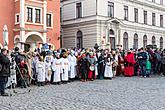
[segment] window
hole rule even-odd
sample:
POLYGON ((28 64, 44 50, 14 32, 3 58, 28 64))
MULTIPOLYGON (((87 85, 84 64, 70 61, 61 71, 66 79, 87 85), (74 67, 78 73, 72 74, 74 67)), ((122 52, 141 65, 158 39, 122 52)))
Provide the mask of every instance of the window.
POLYGON ((35 23, 41 23, 41 10, 39 9, 35 9, 35 23))
POLYGON ((15 23, 19 23, 20 22, 19 19, 20 21, 19 15, 20 14, 16 14, 15 17, 15 23))
POLYGON ((82 16, 82 4, 80 3, 76 3, 76 16, 77 18, 81 18, 82 16))
POLYGON ((152 38, 152 45, 156 45, 156 40, 154 35, 152 38))
POLYGON ((163 15, 160 15, 160 27, 163 27, 163 15))
POLYGON ((134 18, 135 22, 138 22, 138 9, 136 8, 134 8, 134 18))
POLYGON ((47 27, 52 27, 52 14, 47 14, 47 17, 46 15, 47 19, 46 18, 47 21, 47 27))
POLYGON ((77 34, 77 48, 83 48, 83 33, 80 31, 78 31, 77 34))
POLYGON ((124 6, 124 20, 128 20, 128 6, 124 6))
POLYGON ((108 2, 108 17, 114 17, 114 3, 112 2, 108 2))
POLYGON ((134 49, 138 49, 138 35, 136 33, 134 36, 134 46, 133 44, 134 49))
POLYGON ((160 37, 160 48, 163 48, 163 37, 160 37))
POLYGON ((145 34, 143 37, 143 47, 145 48, 147 45, 147 36, 145 34))
POLYGON ((155 19, 156 21, 155 13, 152 13, 152 25, 155 26, 156 24, 155 19))
POLYGON ((27 7, 27 20, 28 22, 32 22, 33 20, 33 8, 27 7))
POLYGON ((144 11, 144 24, 147 24, 147 11, 144 11))
POLYGON ((109 32, 110 34, 109 35, 110 47, 111 49, 115 49, 115 39, 114 32, 111 28, 109 32))
POLYGON ((163 0, 160 0, 160 4, 163 5, 163 0))
POLYGON ((123 36, 123 48, 124 50, 128 50, 128 33, 126 31, 123 36))

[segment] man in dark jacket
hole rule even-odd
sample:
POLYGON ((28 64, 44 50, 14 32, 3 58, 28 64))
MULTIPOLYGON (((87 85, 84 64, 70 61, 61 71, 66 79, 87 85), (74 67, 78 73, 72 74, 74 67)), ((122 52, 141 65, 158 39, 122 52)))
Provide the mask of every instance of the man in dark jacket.
POLYGON ((141 76, 146 77, 146 64, 147 58, 147 54, 143 49, 142 47, 139 51, 138 56, 138 60, 140 67, 141 72, 140 73, 141 76))
POLYGON ((7 56, 7 50, 6 49, 2 49, 0 55, 0 63, 1 67, 0 72, 0 95, 5 96, 9 96, 7 95, 9 94, 5 93, 5 89, 7 81, 8 81, 8 77, 10 76, 10 61, 7 56))

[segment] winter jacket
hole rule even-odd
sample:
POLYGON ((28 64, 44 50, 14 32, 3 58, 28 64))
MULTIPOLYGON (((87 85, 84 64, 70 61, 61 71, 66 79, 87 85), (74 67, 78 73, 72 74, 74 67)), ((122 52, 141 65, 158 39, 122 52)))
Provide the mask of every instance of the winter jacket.
POLYGON ((6 56, 2 53, 0 53, 0 63, 2 66, 2 68, 0 72, 0 76, 5 76, 9 77, 10 75, 10 61, 7 56, 6 56))

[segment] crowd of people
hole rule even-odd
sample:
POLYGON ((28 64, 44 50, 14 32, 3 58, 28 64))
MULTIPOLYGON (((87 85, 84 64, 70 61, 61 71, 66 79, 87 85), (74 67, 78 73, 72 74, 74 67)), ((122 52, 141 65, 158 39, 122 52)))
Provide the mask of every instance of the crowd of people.
POLYGON ((165 75, 165 50, 149 48, 131 49, 125 51, 121 49, 112 50, 104 49, 106 50, 90 48, 86 49, 79 49, 75 48, 69 49, 60 49, 52 51, 53 50, 43 50, 37 49, 34 51, 25 52, 20 49, 17 46, 13 51, 9 51, 5 49, 1 49, 0 58, 0 89, 1 95, 6 96, 5 89, 6 86, 17 86, 23 88, 25 88, 33 84, 38 86, 42 86, 50 84, 58 85, 62 84, 66 84, 73 81, 77 79, 81 80, 82 82, 91 81, 98 79, 102 80, 103 79, 107 79, 111 80, 117 76, 123 75, 127 77, 136 76, 142 77, 147 78, 145 77, 150 77, 151 74, 156 75, 165 75))

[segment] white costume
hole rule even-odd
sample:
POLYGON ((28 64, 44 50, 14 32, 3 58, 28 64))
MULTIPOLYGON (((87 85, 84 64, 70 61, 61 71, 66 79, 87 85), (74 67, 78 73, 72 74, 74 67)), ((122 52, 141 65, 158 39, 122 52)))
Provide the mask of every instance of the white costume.
POLYGON ((61 77, 59 76, 61 76, 62 68, 62 62, 61 61, 63 60, 59 59, 54 59, 52 66, 52 69, 54 73, 53 78, 53 82, 60 82, 61 81, 61 77))
POLYGON ((108 78, 112 78, 113 77, 112 68, 112 62, 106 62, 105 70, 104 75, 104 77, 108 78))
POLYGON ((40 61, 38 61, 36 65, 37 81, 39 82, 44 82, 45 80, 45 63, 40 61))
POLYGON ((51 79, 52 70, 51 72, 52 59, 54 59, 50 56, 46 56, 45 59, 45 74, 47 81, 50 81, 51 79))
POLYGON ((70 55, 68 56, 68 60, 70 63, 70 71, 69 78, 73 79, 73 77, 74 79, 77 74, 76 71, 77 60, 75 56, 74 55, 70 55))
POLYGON ((62 58, 62 81, 68 81, 70 79, 68 77, 70 69, 70 63, 67 58, 62 58))
MULTIPOLYGON (((96 62, 95 67, 95 74, 97 77, 98 73, 98 64, 96 62)), ((96 56, 94 56, 95 61, 97 62, 98 60, 96 56)))
POLYGON ((6 85, 6 87, 8 87, 12 85, 13 84, 17 84, 16 73, 16 68, 15 70, 16 66, 16 63, 14 61, 13 63, 10 67, 10 77, 8 77, 8 81, 6 85))

